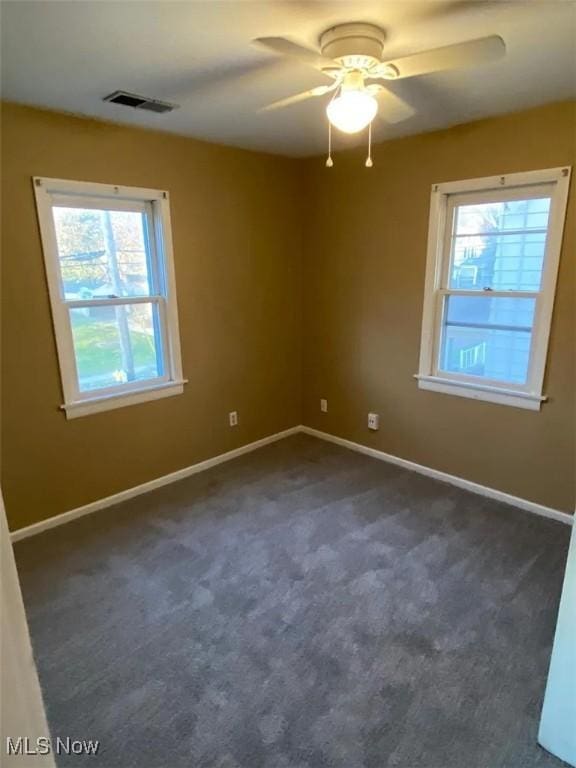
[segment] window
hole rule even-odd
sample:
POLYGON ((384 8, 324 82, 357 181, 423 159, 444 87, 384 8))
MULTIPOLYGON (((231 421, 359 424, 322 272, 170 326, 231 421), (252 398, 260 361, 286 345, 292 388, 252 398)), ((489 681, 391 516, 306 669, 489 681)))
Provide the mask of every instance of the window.
POLYGON ((546 398, 542 393, 546 356, 571 169, 560 168, 435 185, 432 190, 420 361, 418 378, 420 388, 536 410, 546 398))
POLYGON ((34 184, 64 395, 63 408, 69 418, 181 393, 185 382, 182 376, 168 197, 167 193, 154 190, 42 178, 34 178, 34 184))

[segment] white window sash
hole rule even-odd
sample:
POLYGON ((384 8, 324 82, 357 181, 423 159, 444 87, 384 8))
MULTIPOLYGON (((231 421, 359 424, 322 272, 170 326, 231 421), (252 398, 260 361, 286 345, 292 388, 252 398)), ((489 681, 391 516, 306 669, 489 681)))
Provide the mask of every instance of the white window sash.
POLYGON ((52 207, 105 210, 112 211, 121 211, 141 213, 147 214, 150 205, 149 201, 114 198, 99 196, 87 196, 51 193, 52 207))
MULTIPOLYGON (((59 207, 129 212, 140 213, 144 215, 144 235, 149 278, 151 283, 152 295, 162 293, 163 284, 160 274, 160 256, 156 244, 156 234, 158 227, 162 227, 162 221, 154 218, 154 201, 146 201, 87 196, 79 197, 72 197, 55 193, 51 193, 51 208, 59 207)), ((60 278, 60 293, 62 300, 66 300, 64 294, 60 260, 57 256, 60 278)), ((51 215, 52 226, 54 226, 53 220, 51 215)))
MULTIPOLYGON (((122 383, 108 387, 100 387, 94 390, 81 391, 79 387, 79 377, 76 364, 75 354, 73 355, 75 372, 73 402, 90 400, 100 396, 109 396, 115 393, 121 394, 124 392, 166 383, 174 379, 172 372, 168 346, 166 314, 166 299, 162 296, 146 296, 142 297, 120 297, 112 299, 96 299, 78 300, 63 302, 68 309, 85 308, 105 306, 131 306, 145 303, 157 307, 160 317, 160 349, 156 351, 160 356, 163 374, 159 376, 141 380, 122 383)), ((68 311, 68 322, 72 347, 73 343, 72 326, 68 311)))
MULTIPOLYGON (((538 302, 541 298, 541 292, 469 291, 462 291, 444 288, 437 291, 436 298, 435 326, 434 330, 435 346, 432 369, 432 376, 452 379, 456 381, 460 380, 488 384, 493 387, 503 387, 520 391, 533 392, 531 384, 531 376, 534 342, 533 338, 537 315, 538 302), (444 316, 448 302, 450 296, 460 297, 458 296, 472 297, 477 299, 506 298, 512 298, 531 299, 535 300, 534 318, 531 326, 510 326, 508 330, 516 330, 526 332, 530 331, 532 339, 526 384, 516 384, 504 380, 488 379, 484 377, 476 377, 462 373, 452 373, 441 367, 440 362, 442 339, 445 326, 444 316)), ((488 330, 500 328, 498 324, 477 324, 476 327, 488 330)), ((466 328, 466 323, 461 325, 466 328)))
MULTIPOLYGON (((466 191, 454 192, 444 191, 443 194, 449 195, 449 200, 453 208, 469 204, 478 204, 494 202, 504 202, 518 200, 535 199, 552 196, 555 186, 555 182, 544 181, 531 184, 514 183, 513 178, 516 174, 511 174, 508 178, 508 185, 501 185, 496 189, 492 188, 484 190, 472 189, 466 191)), ((437 185, 445 188, 450 185, 437 185)), ((517 174, 519 176, 525 176, 525 174, 517 174)))
POLYGON ((478 298, 480 297, 493 298, 537 298, 541 291, 529 291, 499 290, 495 289, 485 290, 480 289, 438 288, 437 293, 444 296, 454 295, 478 298))
POLYGON ((164 301, 164 296, 157 294, 146 294, 135 296, 124 296, 102 297, 83 299, 73 299, 63 300, 63 303, 69 308, 83 308, 92 307, 121 305, 149 303, 164 301))
POLYGON ((555 168, 546 170, 433 185, 431 197, 419 370, 415 376, 421 388, 538 410, 542 401, 546 399, 542 394, 546 360, 570 178, 570 168, 555 168), (551 197, 542 277, 540 291, 511 291, 449 288, 449 280, 452 258, 454 211, 458 205, 541 197, 551 197), (526 384, 520 385, 504 381, 447 372, 440 368, 440 349, 444 320, 443 315, 450 295, 495 298, 533 298, 535 302, 527 380, 526 384))
POLYGON ((65 410, 68 419, 182 392, 185 382, 182 372, 168 193, 164 191, 35 177, 33 180, 46 269, 64 398, 61 408, 65 410), (143 212, 145 216, 146 252, 152 293, 148 295, 72 300, 65 300, 52 207, 72 207, 143 212), (158 308, 163 372, 162 376, 130 382, 84 392, 80 392, 70 317, 70 309, 94 306, 127 306, 146 302, 158 308))

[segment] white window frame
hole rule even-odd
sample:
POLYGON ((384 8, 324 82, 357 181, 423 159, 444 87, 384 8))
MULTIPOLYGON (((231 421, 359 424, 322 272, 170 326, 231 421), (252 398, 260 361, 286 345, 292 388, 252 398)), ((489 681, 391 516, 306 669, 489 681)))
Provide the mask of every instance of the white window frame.
MULTIPOLYGON (((547 399, 543 394, 544 376, 570 180, 571 167, 563 167, 436 184, 432 185, 419 368, 415 376, 421 389, 539 411, 542 403, 547 399), (491 297, 515 297, 534 298, 536 302, 527 381, 526 385, 516 385, 469 375, 448 373, 438 368, 443 315, 447 295, 453 292, 448 288, 451 231, 454 206, 466 198, 472 203, 498 199, 506 189, 506 199, 535 195, 534 187, 546 187, 551 201, 541 286, 539 291, 489 291, 491 297)), ((482 290, 465 290, 457 289, 456 293, 473 296, 486 295, 482 290)))
POLYGON ((170 213, 168 191, 68 180, 34 177, 33 182, 58 355, 64 400, 61 406, 68 419, 175 395, 181 394, 187 380, 183 378, 181 356, 170 213), (150 245, 156 290, 153 295, 66 301, 61 276, 55 227, 52 208, 63 203, 73 207, 86 207, 113 210, 139 210, 146 214, 151 230, 150 245), (157 306, 161 320, 163 367, 163 375, 157 378, 135 382, 120 383, 116 386, 84 392, 80 391, 73 342, 69 309, 88 306, 127 305, 147 302, 157 306))

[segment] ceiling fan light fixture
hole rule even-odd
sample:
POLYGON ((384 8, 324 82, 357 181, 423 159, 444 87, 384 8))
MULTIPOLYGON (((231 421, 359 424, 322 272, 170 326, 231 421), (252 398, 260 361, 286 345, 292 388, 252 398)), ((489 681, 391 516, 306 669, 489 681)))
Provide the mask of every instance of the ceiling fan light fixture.
POLYGON ((343 132, 350 134, 356 133, 364 129, 372 122, 378 111, 378 102, 373 96, 363 90, 344 90, 339 96, 331 100, 326 109, 328 119, 333 126, 343 132))
POLYGON ((390 80, 397 79, 400 73, 397 67, 394 64, 388 63, 379 68, 378 74, 381 78, 390 80))

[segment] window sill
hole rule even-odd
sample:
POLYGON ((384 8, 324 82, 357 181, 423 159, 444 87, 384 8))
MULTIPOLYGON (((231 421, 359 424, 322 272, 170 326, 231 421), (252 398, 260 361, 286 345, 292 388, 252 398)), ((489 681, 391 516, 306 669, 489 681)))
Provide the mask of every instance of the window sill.
POLYGON ((162 384, 145 387, 135 390, 102 396, 97 396, 74 402, 64 404, 60 406, 66 413, 66 418, 71 419, 118 408, 176 395, 182 394, 187 380, 183 379, 178 381, 172 381, 162 384))
POLYGON ((439 377, 415 374, 415 377, 418 381, 419 388, 431 391, 479 400, 531 410, 540 411, 541 403, 548 398, 519 391, 479 384, 456 381, 439 377))

